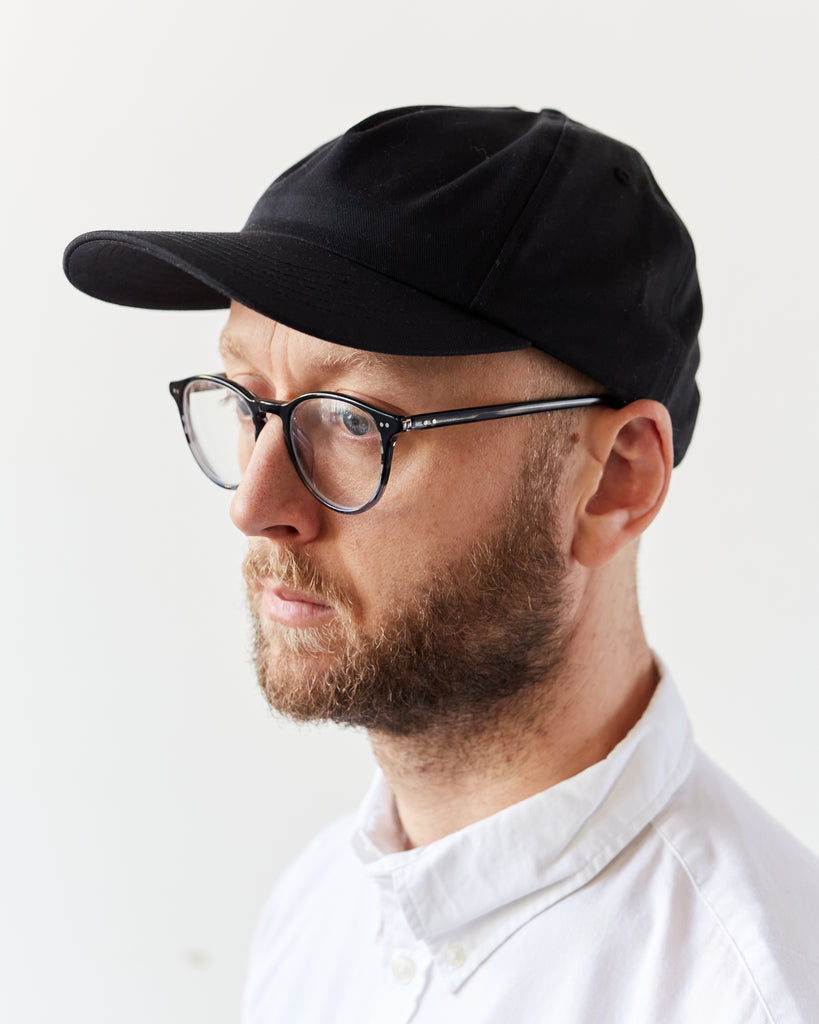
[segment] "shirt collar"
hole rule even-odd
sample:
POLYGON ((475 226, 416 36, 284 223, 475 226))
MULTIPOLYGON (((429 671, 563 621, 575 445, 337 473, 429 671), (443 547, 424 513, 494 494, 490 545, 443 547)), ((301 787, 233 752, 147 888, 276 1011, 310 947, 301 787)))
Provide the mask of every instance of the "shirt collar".
POLYGON ((693 755, 692 729, 672 679, 665 674, 642 718, 604 760, 540 793, 424 847, 403 851, 404 838, 392 793, 379 772, 361 808, 353 842, 356 853, 377 886, 391 889, 416 940, 426 943, 434 958, 443 957, 451 938, 468 936, 472 954, 460 972, 447 972, 454 989, 510 935, 529 920, 592 879, 659 813, 690 771, 693 755))

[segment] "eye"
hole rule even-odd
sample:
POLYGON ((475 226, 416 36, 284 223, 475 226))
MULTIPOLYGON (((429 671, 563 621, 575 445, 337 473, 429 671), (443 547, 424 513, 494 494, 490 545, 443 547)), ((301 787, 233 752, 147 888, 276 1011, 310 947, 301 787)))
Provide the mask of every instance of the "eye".
POLYGON ((220 404, 229 412, 234 414, 241 424, 252 420, 252 414, 250 409, 245 400, 238 394, 228 389, 222 389, 220 404))
POLYGON ((367 413, 352 406, 343 406, 336 409, 336 414, 341 423, 348 432, 353 435, 359 437, 365 436, 375 429, 375 425, 371 417, 367 413))

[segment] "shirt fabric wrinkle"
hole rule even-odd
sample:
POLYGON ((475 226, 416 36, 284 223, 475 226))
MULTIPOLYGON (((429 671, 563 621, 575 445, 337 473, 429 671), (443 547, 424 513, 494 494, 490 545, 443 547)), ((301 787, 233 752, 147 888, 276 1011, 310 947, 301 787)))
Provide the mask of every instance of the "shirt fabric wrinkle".
POLYGON ((666 671, 641 719, 608 757, 563 782, 424 847, 408 850, 392 793, 378 772, 357 816, 330 827, 312 843, 275 888, 257 929, 244 1001, 243 1024, 296 1020, 305 1024, 426 1024, 534 1022, 557 1024, 810 1024, 819 1021, 819 939, 813 922, 819 913, 819 863, 695 747, 685 708, 666 671))
POLYGON ((403 833, 392 794, 382 774, 378 772, 359 814, 352 846, 372 879, 389 880, 415 939, 426 944, 437 962, 442 959, 448 938, 465 933, 473 952, 463 969, 445 976, 453 992, 517 929, 589 880, 609 863, 650 821, 688 774, 693 758, 693 736, 679 696, 673 686, 658 686, 646 713, 608 757, 555 786, 427 846, 405 851, 388 842, 403 833), (539 843, 531 847, 532 829, 538 830, 539 843))

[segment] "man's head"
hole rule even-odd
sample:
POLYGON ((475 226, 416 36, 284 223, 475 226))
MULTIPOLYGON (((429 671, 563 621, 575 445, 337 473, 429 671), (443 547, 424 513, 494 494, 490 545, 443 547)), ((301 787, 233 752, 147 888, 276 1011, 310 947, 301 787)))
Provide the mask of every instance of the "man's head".
MULTIPOLYGON (((398 437, 391 479, 379 503, 359 516, 342 516, 318 504, 298 480, 277 428, 261 433, 232 504, 232 519, 252 539, 245 570, 255 625, 258 673, 272 704, 298 718, 324 717, 392 732, 418 732, 453 715, 462 722, 488 714, 500 701, 533 685, 560 653, 566 627, 560 619, 562 558, 553 508, 559 493, 559 468, 572 443, 568 429, 545 430, 531 418, 460 425, 398 437)), ((294 332, 235 305, 222 339, 227 375, 255 392, 288 396, 317 390, 337 392, 388 407, 401 414, 571 393, 561 389, 559 365, 529 351, 473 357, 414 357, 362 355, 294 332)))
MULTIPOLYGON (((255 620, 260 678, 273 703, 297 717, 329 717, 396 734, 475 727, 532 696, 549 699, 543 683, 566 653, 595 596, 594 577, 622 590, 635 541, 663 502, 672 462, 681 459, 690 438, 698 400, 694 379, 700 306, 690 240, 637 153, 552 112, 410 108, 373 116, 284 173, 264 194, 243 231, 233 235, 100 232, 77 239, 66 252, 66 271, 75 285, 112 301, 165 308, 213 307, 233 302, 222 345, 227 377, 240 387, 227 397, 263 417, 240 447, 242 474, 231 512, 251 541, 246 573, 255 620), (396 423, 420 413, 604 393, 619 402, 396 434, 394 469, 378 504, 356 516, 334 511, 309 492, 315 431, 304 428, 298 455, 288 451, 279 419, 263 428, 265 403, 286 403, 313 392, 329 392, 383 411, 396 423)), ((361 420, 349 405, 344 412, 349 443, 362 444, 361 420)), ((339 401, 327 399, 321 415, 336 415, 339 401)))
MULTIPOLYGON (((318 502, 300 480, 277 421, 265 428, 243 457, 242 478, 232 504, 232 520, 251 540, 245 571, 254 621, 258 676, 273 706, 299 719, 326 718, 396 734, 474 730, 512 707, 518 715, 532 697, 549 698, 543 682, 564 655, 582 604, 582 577, 592 567, 614 561, 640 533, 662 502, 671 466, 671 432, 666 411, 657 402, 643 401, 622 409, 599 406, 403 433, 396 442, 392 475, 379 503, 359 515, 343 515, 318 502)), ((412 357, 363 354, 299 333, 235 304, 221 340, 227 378, 263 399, 285 401, 312 392, 336 392, 408 417, 418 412, 587 394, 594 386, 577 372, 532 349, 467 357, 412 357)))

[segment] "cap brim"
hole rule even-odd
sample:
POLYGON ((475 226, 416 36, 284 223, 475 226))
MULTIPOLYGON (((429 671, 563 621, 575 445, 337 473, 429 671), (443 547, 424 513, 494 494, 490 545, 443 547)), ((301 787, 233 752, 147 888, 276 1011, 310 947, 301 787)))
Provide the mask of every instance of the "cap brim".
POLYGON ((79 236, 66 247, 63 269, 71 283, 88 295, 118 304, 153 309, 184 310, 226 308, 232 300, 304 333, 350 347, 389 354, 426 355, 461 355, 529 348, 531 341, 497 324, 463 310, 348 259, 291 236, 259 231, 228 233, 98 231, 79 236))

